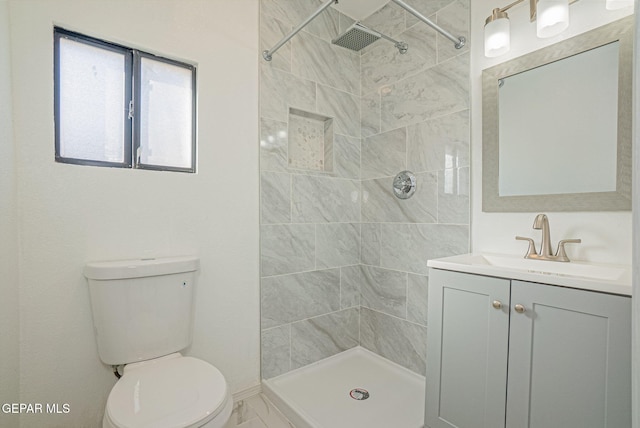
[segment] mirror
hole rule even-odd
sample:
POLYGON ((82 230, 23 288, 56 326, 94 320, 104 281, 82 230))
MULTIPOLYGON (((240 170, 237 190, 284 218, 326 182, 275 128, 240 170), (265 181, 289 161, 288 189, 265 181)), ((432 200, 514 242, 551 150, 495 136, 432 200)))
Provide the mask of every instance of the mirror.
POLYGON ((631 209, 631 144, 632 104, 631 94, 632 68, 633 18, 629 17, 488 69, 483 71, 483 212, 581 211, 614 211, 631 209))

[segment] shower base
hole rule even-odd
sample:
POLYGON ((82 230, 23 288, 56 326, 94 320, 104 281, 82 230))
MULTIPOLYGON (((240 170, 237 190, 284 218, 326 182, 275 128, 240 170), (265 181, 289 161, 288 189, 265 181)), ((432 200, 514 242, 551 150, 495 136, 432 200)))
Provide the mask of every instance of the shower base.
POLYGON ((307 366, 290 372, 263 382, 263 392, 297 428, 351 428, 355 427, 388 428, 422 428, 424 417, 425 389, 425 378, 406 369, 361 347, 357 347, 307 366), (362 399, 368 394, 368 398, 362 399))

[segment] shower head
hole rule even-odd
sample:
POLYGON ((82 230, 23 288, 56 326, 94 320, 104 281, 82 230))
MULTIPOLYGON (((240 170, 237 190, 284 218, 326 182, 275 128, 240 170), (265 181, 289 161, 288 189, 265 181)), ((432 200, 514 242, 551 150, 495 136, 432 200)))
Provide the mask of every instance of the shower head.
POLYGON ((371 44, 382 38, 386 39, 394 43, 394 45, 399 51, 402 54, 406 53, 408 48, 407 44, 403 42, 397 41, 383 34, 370 29, 366 27, 358 22, 355 22, 342 34, 332 40, 332 43, 337 45, 357 52, 371 44))
POLYGON ((360 51, 360 50, 381 38, 380 34, 373 31, 356 22, 351 26, 341 35, 332 40, 332 43, 355 51, 360 51))

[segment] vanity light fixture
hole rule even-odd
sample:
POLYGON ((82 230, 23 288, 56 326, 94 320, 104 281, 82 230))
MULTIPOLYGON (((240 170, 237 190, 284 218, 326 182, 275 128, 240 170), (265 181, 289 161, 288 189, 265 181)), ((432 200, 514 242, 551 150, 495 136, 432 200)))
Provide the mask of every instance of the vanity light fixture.
MULTIPOLYGON (((569 4, 573 3, 578 0, 529 0, 530 6, 530 22, 537 21, 537 37, 542 38, 553 37, 568 28, 569 22, 569 4)), ((497 8, 493 9, 492 14, 486 20, 484 31, 485 49, 485 57, 497 57, 509 51, 510 47, 510 23, 508 15, 506 11, 516 5, 526 0, 517 0, 512 3, 502 8, 497 8)), ((607 3, 611 2, 616 3, 630 1, 628 0, 607 0, 607 3)))
POLYGON ((561 33, 569 27, 569 0, 538 0, 537 5, 537 36, 540 38, 549 38, 561 33))
MULTIPOLYGON (((484 37, 485 57, 496 57, 502 55, 510 50, 510 22, 506 11, 499 8, 494 8, 491 16, 487 18, 484 30, 484 37)), ((512 6, 511 4, 507 9, 512 6)))

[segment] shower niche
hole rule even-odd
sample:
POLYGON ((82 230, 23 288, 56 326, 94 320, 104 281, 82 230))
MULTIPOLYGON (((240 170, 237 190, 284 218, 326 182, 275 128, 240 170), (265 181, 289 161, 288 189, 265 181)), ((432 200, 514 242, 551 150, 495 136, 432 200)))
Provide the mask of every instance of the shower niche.
POLYGON ((333 118, 289 107, 288 124, 288 168, 311 171, 328 172, 333 172, 333 142, 334 138, 333 123, 333 118))

